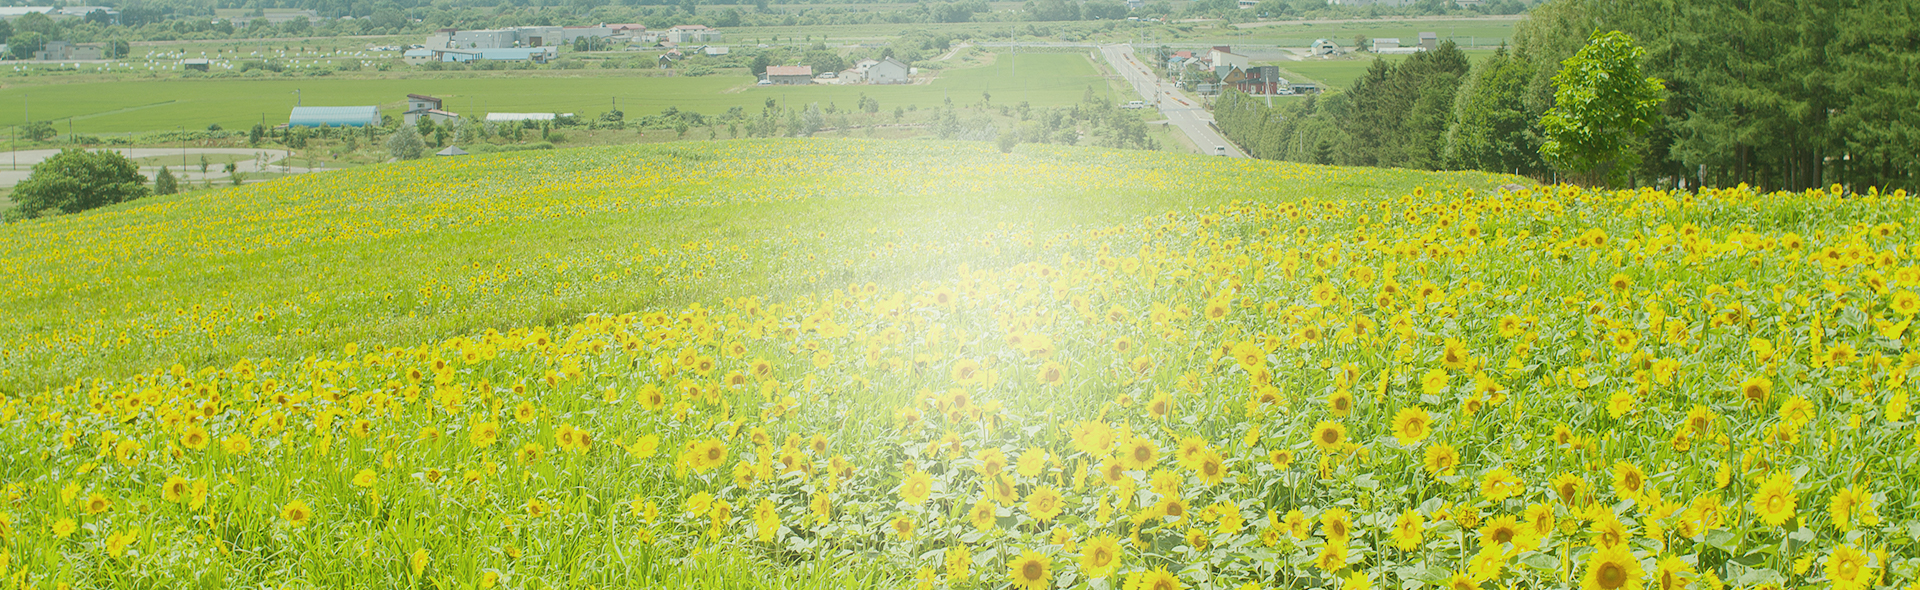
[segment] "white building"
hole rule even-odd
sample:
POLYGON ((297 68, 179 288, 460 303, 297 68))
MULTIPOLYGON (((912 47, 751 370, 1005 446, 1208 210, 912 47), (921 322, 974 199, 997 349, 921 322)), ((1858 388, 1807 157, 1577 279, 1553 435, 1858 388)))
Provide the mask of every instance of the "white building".
POLYGON ((489 113, 484 121, 491 123, 533 121, 551 121, 559 117, 571 117, 573 113, 489 113))
POLYGON ((714 43, 721 42, 721 32, 704 25, 676 25, 667 31, 667 40, 676 44, 699 43, 714 43))
POLYGON ((905 64, 891 57, 889 57, 866 67, 865 80, 871 84, 899 84, 909 82, 909 77, 912 69, 905 64))
POLYGON ((1214 49, 1209 52, 1209 59, 1216 71, 1225 71, 1225 68, 1232 67, 1245 70, 1248 66, 1250 61, 1248 56, 1236 54, 1218 49, 1214 49))

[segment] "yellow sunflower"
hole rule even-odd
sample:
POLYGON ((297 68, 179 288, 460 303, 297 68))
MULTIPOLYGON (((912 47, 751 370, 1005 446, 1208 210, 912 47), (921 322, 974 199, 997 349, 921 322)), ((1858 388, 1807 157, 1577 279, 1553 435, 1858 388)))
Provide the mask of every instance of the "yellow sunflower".
POLYGON ((1136 437, 1123 444, 1120 460, 1128 468, 1134 470, 1143 470, 1155 465, 1159 456, 1159 448, 1151 439, 1136 437))
POLYGON ((1752 497, 1750 504, 1755 514, 1764 522, 1771 526, 1781 526, 1794 516, 1797 502, 1793 490, 1793 481, 1790 475, 1780 473, 1770 478, 1759 487, 1752 497))
POLYGON ((1186 587, 1172 574, 1161 568, 1140 571, 1129 577, 1124 590, 1182 590, 1186 587))
POLYGON ((925 502, 932 492, 932 480, 930 475, 916 470, 908 475, 902 482, 899 489, 901 500, 911 505, 919 505, 925 502))
POLYGON ((1834 590, 1857 590, 1868 587, 1872 580, 1868 555, 1848 545, 1843 544, 1834 548, 1827 558, 1825 565, 1825 573, 1833 585, 1834 590))
POLYGON ((1345 441, 1346 433, 1346 427, 1340 423, 1328 421, 1322 421, 1314 426, 1312 433, 1312 441, 1315 446, 1326 452, 1331 452, 1339 450, 1345 441))
POLYGON ((1009 562, 1009 574, 1014 586, 1034 590, 1045 590, 1050 584, 1052 572, 1050 558, 1043 554, 1026 549, 1020 557, 1009 562))
POLYGON ((1599 549, 1588 558, 1586 571, 1582 581, 1582 590, 1640 590, 1643 585, 1642 579, 1644 572, 1639 561, 1624 543, 1599 549))
POLYGON ((1417 445, 1426 439, 1431 433, 1432 418, 1429 413, 1422 408, 1416 406, 1401 409, 1395 415, 1392 422, 1393 432, 1400 445, 1409 446, 1417 445))
POLYGON ((1417 510, 1406 510, 1397 517, 1392 532, 1392 540, 1396 547, 1404 551, 1411 551, 1421 545, 1425 519, 1417 510))
POLYGON ((1059 491, 1049 486, 1040 486, 1028 495, 1026 506, 1028 513, 1036 519, 1042 522, 1049 522, 1062 511, 1062 498, 1059 491))
POLYGON ((997 507, 989 500, 981 497, 967 512, 967 520, 978 529, 985 530, 995 527, 997 507))
POLYGON ((1103 578, 1112 574, 1120 564, 1122 555, 1118 540, 1111 536, 1103 534, 1092 538, 1082 545, 1080 562, 1086 575, 1091 578, 1103 578))
POLYGON ((292 526, 303 526, 309 523, 313 516, 313 512, 306 502, 302 500, 293 500, 284 505, 280 512, 281 518, 292 526))

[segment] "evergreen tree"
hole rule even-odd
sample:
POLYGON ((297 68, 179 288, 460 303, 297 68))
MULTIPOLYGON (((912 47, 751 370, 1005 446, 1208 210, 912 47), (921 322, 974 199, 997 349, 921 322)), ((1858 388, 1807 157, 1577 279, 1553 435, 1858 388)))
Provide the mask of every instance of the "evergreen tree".
POLYGON ((158 195, 167 195, 177 193, 177 181, 168 168, 163 166, 162 170, 158 172, 154 180, 154 185, 153 194, 158 195))
POLYGON ((1504 44, 1489 58, 1476 67, 1462 91, 1454 112, 1455 119, 1448 136, 1448 159, 1458 167, 1509 173, 1535 175, 1545 170, 1538 151, 1539 139, 1534 126, 1539 114, 1529 109, 1525 99, 1531 66, 1525 57, 1510 54, 1504 44))

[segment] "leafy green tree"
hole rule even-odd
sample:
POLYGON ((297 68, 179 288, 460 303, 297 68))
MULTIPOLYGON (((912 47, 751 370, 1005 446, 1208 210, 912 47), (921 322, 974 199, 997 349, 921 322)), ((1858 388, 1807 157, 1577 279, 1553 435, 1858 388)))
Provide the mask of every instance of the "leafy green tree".
POLYGON ((15 59, 30 59, 37 52, 43 49, 48 39, 45 34, 35 31, 24 31, 11 37, 8 44, 8 53, 15 59))
POLYGON ((12 25, 14 30, 20 33, 38 33, 48 38, 57 38, 59 34, 59 24, 46 14, 41 12, 28 12, 14 20, 12 25))
POLYGON ((90 151, 68 148, 34 166, 28 178, 17 186, 10 197, 17 205, 17 216, 31 218, 49 214, 72 213, 137 199, 148 195, 147 179, 132 161, 113 151, 90 151))
POLYGON ((408 160, 420 158, 425 154, 426 147, 424 141, 414 126, 406 125, 401 125, 396 132, 391 135, 386 142, 386 146, 392 157, 401 160, 408 160))
POLYGON ((154 179, 153 195, 167 195, 177 193, 177 181, 168 168, 163 166, 162 170, 158 173, 154 179))
POLYGON ((41 120, 29 122, 23 127, 22 132, 23 136, 33 141, 44 141, 54 136, 57 132, 50 121, 41 120))
POLYGON ((1618 31, 1592 34, 1586 47, 1563 62, 1561 72, 1555 76, 1555 104, 1540 120, 1546 136, 1540 152, 1554 165, 1591 184, 1615 184, 1624 179, 1627 172, 1639 163, 1639 155, 1631 148, 1633 138, 1648 131, 1660 115, 1658 108, 1666 90, 1661 79, 1641 76, 1640 64, 1646 53, 1626 34, 1618 31))

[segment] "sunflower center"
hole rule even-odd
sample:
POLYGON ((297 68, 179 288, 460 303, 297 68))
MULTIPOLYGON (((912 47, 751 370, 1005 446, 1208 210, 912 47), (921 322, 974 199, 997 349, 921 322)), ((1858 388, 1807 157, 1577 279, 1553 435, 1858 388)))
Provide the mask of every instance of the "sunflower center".
POLYGON ((1611 590, 1623 586, 1626 581, 1626 573, 1623 567, 1618 564, 1609 562, 1602 565, 1596 573, 1596 579, 1602 589, 1611 590))
POLYGON ((1767 500, 1767 507, 1770 512, 1783 512, 1785 508, 1786 498, 1780 494, 1774 494, 1767 500))
POLYGON ((1042 564, 1036 561, 1029 561, 1022 565, 1022 577, 1027 580, 1037 581, 1044 577, 1044 569, 1042 564))
POLYGON ((1327 444, 1332 444, 1338 442, 1339 435, 1338 435, 1337 431, 1330 429, 1322 430, 1320 437, 1321 441, 1327 444))
POLYGON ((1104 547, 1100 547, 1095 549, 1091 556, 1091 562, 1094 567, 1104 567, 1112 562, 1113 554, 1104 547))

